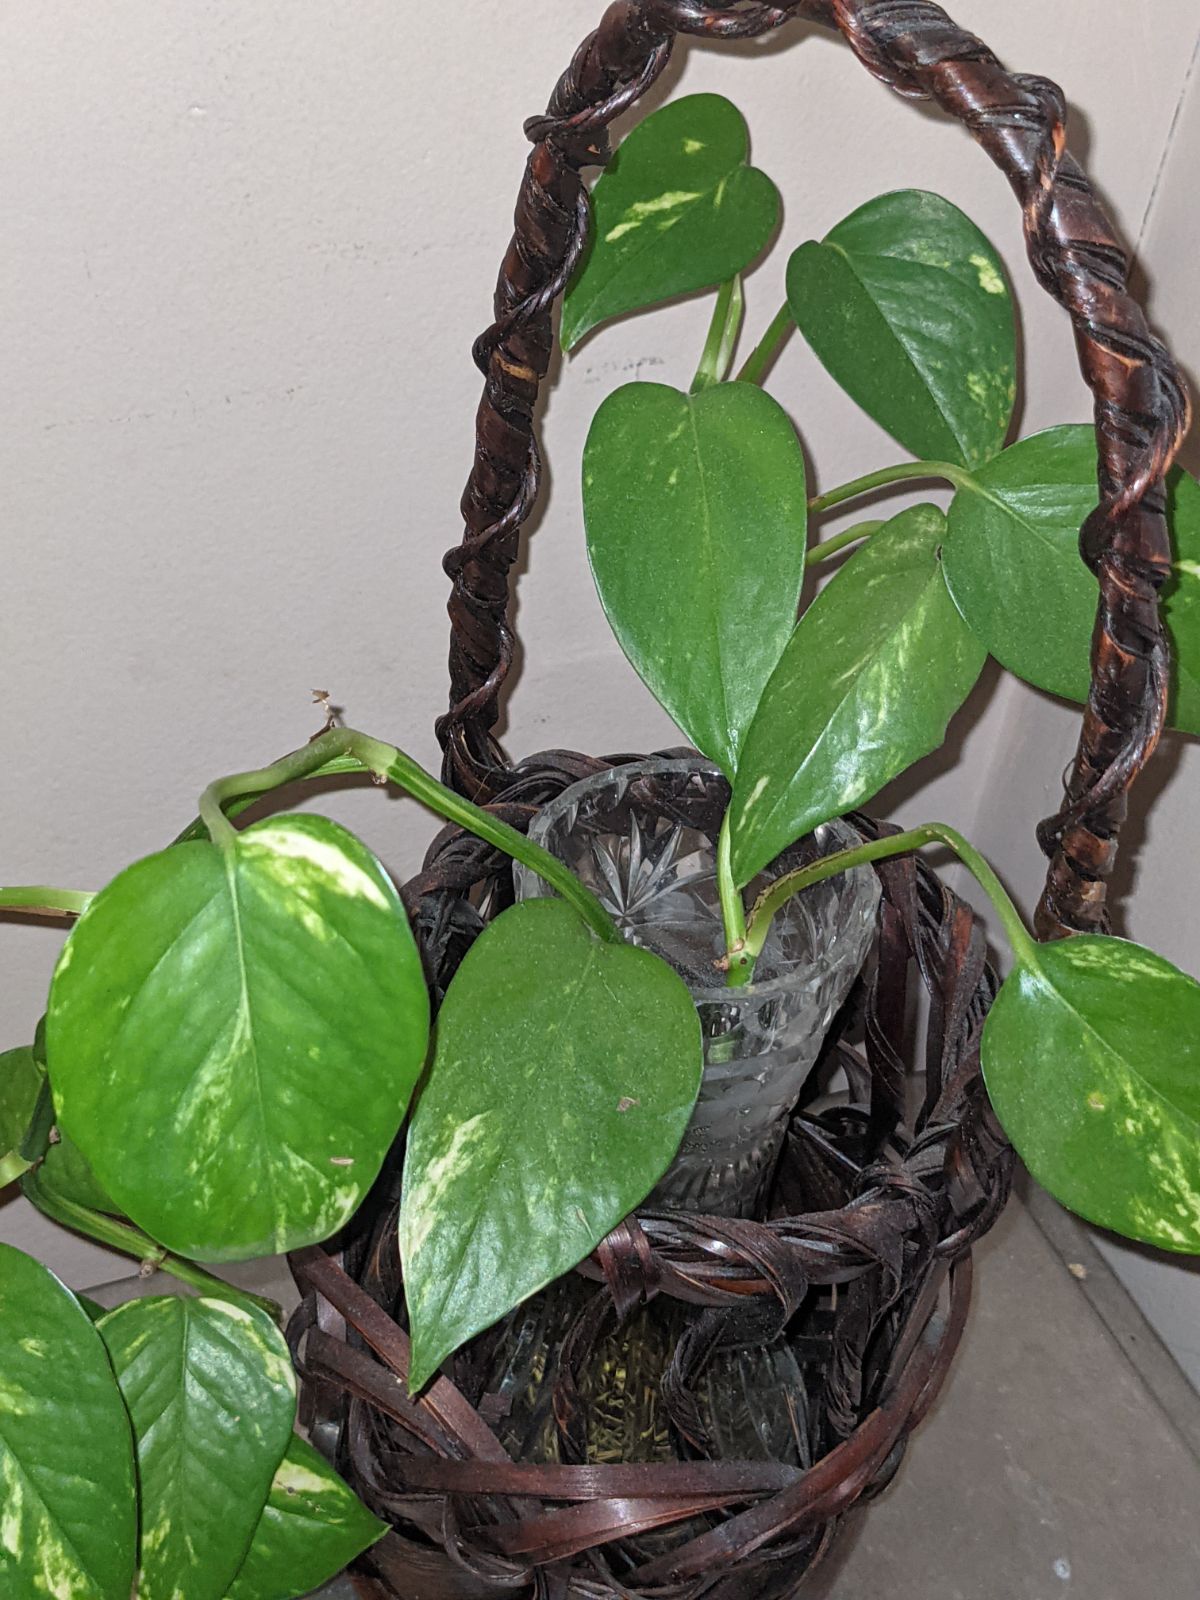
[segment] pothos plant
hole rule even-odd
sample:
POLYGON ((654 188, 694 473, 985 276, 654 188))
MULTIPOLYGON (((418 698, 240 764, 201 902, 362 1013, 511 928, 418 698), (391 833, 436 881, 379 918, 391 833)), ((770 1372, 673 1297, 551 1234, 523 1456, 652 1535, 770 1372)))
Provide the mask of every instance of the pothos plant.
MULTIPOLYGON (((231 1287, 203 1267, 326 1241, 355 1213, 407 1121, 401 1230, 415 1391, 456 1347, 580 1260, 652 1189, 677 1150, 700 1084, 700 1027, 687 987, 659 957, 625 943, 598 900, 542 848, 441 785, 392 744, 332 725, 293 755, 211 784, 190 827, 93 894, 41 887, 0 890, 0 907, 73 918, 33 1043, 0 1057, 0 1172, 48 1216, 200 1291, 135 1300, 102 1313, 21 1252, 0 1245, 0 1587, 9 1595, 140 1600, 286 1600, 318 1585, 385 1531, 321 1457, 294 1433, 295 1381, 273 1305, 231 1287), (422 962, 393 880, 366 846, 334 822, 306 812, 235 826, 242 810, 288 784, 353 771, 390 783, 542 874, 560 898, 522 902, 498 915, 466 955, 441 1004, 434 1041, 422 962)), ((1064 426, 1009 445, 1016 367, 1011 295, 996 252, 962 212, 929 193, 886 194, 793 254, 786 304, 731 382, 743 305, 741 278, 776 230, 778 194, 748 161, 745 123, 726 100, 694 95, 646 119, 593 190, 593 245, 564 302, 566 347, 609 318, 703 289, 718 289, 711 331, 691 390, 632 383, 604 400, 587 439, 583 485, 588 550, 602 603, 629 659, 690 740, 726 773, 733 793, 717 852, 729 984, 747 983, 778 907, 820 877, 934 842, 955 850, 994 904, 1013 962, 982 1035, 984 1075, 1003 1125, 1039 1179, 1085 1218, 1175 1251, 1200 1250, 1200 986, 1148 949, 1107 937, 1036 945, 991 868, 955 830, 936 823, 842 852, 778 880, 749 908, 744 889, 794 839, 859 804, 939 743, 990 654, 1022 678, 1062 696, 1085 697, 1096 583, 1077 557, 1077 529, 1096 498, 1092 430, 1064 426), (794 424, 760 384, 793 325, 849 394, 915 458, 812 498, 794 424), (955 490, 948 513, 926 504, 810 544, 808 526, 853 497, 911 479, 942 479, 955 490), (843 559, 797 623, 805 567, 843 559)), ((1175 649, 1174 723, 1200 732, 1200 488, 1179 473, 1171 481, 1177 560, 1166 609, 1175 649)))

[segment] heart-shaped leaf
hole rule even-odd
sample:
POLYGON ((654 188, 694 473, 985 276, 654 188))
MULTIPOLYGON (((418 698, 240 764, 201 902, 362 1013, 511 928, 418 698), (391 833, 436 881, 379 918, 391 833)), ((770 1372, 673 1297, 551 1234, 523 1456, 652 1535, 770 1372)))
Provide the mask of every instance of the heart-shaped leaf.
POLYGON ((31 1163, 20 1152, 32 1123, 45 1077, 30 1047, 19 1047, 0 1053, 0 1188, 16 1180, 26 1171, 31 1163))
POLYGON ((1010 424, 1015 396, 1016 359, 1013 308, 1002 264, 988 240, 960 210, 932 193, 911 190, 889 193, 865 204, 836 226, 822 242, 806 242, 791 256, 787 277, 789 307, 802 333, 830 374, 870 416, 916 456, 976 466, 1001 449, 1010 424))
MULTIPOLYGON (((1097 504, 1097 445, 1091 426, 1073 425, 1049 429, 1009 448, 963 483, 951 505, 944 554, 945 577, 959 609, 992 654, 1008 669, 1035 686, 1080 702, 1088 699, 1090 646, 1099 594, 1097 581, 1079 556, 1079 528, 1097 504)), ((1171 725, 1200 735, 1200 484, 1177 469, 1168 477, 1168 512, 1174 552, 1174 570, 1162 596, 1163 619, 1172 647, 1171 725)))
POLYGON ((102 1318, 97 1327, 107 1345, 134 1430, 141 1512, 139 1600, 222 1600, 245 1556, 291 1434, 295 1415, 295 1380, 285 1341, 265 1312, 215 1299, 162 1296, 128 1302, 102 1318))
POLYGON ((959 609, 990 652, 1008 669, 1053 693, 1084 700, 1088 695, 1090 641, 1097 608, 1098 584, 1079 556, 1079 527, 1098 501, 1095 436, 1090 426, 1056 427, 1016 443, 974 474, 956 493, 950 508, 943 556, 946 581, 959 609))
POLYGON ((408 1131, 400 1236, 413 1347, 410 1388, 419 1390, 449 1353, 580 1260, 648 1194, 677 1151, 698 1091, 701 1067, 700 1021, 685 985, 672 969, 647 950, 596 940, 572 909, 554 898, 521 902, 498 917, 471 948, 451 985, 438 1018, 435 1053, 408 1131))
POLYGON ((949 719, 966 698, 982 667, 986 654, 952 603, 942 576, 939 553, 946 520, 935 506, 921 505, 898 514, 857 551, 805 612, 764 692, 741 753, 731 804, 731 864, 737 883, 745 885, 780 852, 819 823, 849 810, 942 742, 949 719))
POLYGON ((77 1600, 128 1600, 135 1572, 137 1520, 133 1451, 129 1422, 103 1342, 73 1295, 39 1263, 8 1245, 0 1244, 0 1581, 5 1600, 42 1600, 55 1595, 77 1600))
POLYGON ((229 1590, 228 1600, 292 1600, 310 1593, 338 1573, 387 1531, 316 1450, 294 1434, 269 1489, 268 1499, 243 1565, 229 1590))
POLYGON ((772 181, 748 164, 748 134, 742 114, 721 95, 699 94, 673 101, 646 118, 629 133, 593 189, 591 246, 562 303, 561 342, 568 351, 597 324, 626 312, 642 309, 679 295, 717 286, 745 268, 765 246, 779 218, 779 195, 772 181))
POLYGON ((696 746, 732 778, 740 744, 767 682, 794 627, 804 566, 807 512, 805 467, 795 430, 782 408, 754 384, 717 384, 692 397, 657 384, 633 383, 614 391, 595 414, 584 455, 584 505, 589 555, 601 600, 618 641, 643 680, 696 746))
POLYGON ((1034 1176, 1066 1206, 1091 1222, 1169 1250, 1200 1254, 1200 985, 1154 952, 1112 937, 1081 936, 1030 948, 1007 979, 986 1021, 982 1039, 982 1062, 988 1091, 1002 1125, 1034 1176))
POLYGON ((62 1127, 78 1146, 103 1191, 143 1230, 180 1255, 212 1260, 248 1258, 322 1240, 344 1223, 372 1182, 401 1122, 427 1044, 428 1004, 420 962, 397 892, 376 859, 347 831, 321 817, 297 815, 256 824, 223 849, 201 842, 182 844, 132 865, 94 898, 65 945, 51 987, 48 1032, 50 1067, 62 1127))

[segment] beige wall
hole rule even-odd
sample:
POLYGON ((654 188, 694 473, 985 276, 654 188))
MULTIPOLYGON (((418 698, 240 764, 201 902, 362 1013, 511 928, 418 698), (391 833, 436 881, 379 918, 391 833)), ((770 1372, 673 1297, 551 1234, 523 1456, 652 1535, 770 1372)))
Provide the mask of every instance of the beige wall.
MULTIPOLYGON (((6 197, 0 292, 4 348, 0 463, 5 525, 3 879, 91 887, 172 835, 210 776, 263 761, 315 731, 309 688, 329 688, 353 722, 435 760, 430 722, 444 702, 445 586, 438 557, 454 539, 478 383, 468 350, 485 317, 526 147, 520 130, 599 11, 600 0, 470 0, 439 30, 432 9, 383 0, 129 1, 96 9, 68 0, 29 0, 9 19, 3 73, 0 191, 6 197)), ((784 189, 787 243, 821 232, 871 194, 906 184, 938 189, 966 208, 997 241, 1026 294, 1027 430, 1088 414, 1064 317, 1032 290, 1008 188, 964 135, 875 85, 833 39, 798 26, 763 45, 682 50, 667 79, 673 92, 721 89, 749 111, 756 159, 784 189)), ((1133 240, 1145 227, 1156 309, 1186 356, 1196 357, 1185 167, 1200 143, 1195 96, 1152 206, 1199 28, 1189 0, 1119 7, 1090 0, 961 0, 956 12, 1014 66, 1059 78, 1074 102, 1073 137, 1133 240)), ((519 620, 528 651, 507 734, 511 749, 650 747, 673 734, 615 650, 591 590, 580 535, 576 464, 589 417, 605 391, 635 373, 686 384, 702 340, 709 307, 692 303, 600 333, 562 371, 545 419, 552 492, 529 549, 519 620)), ((1009 684, 975 701, 980 718, 926 788, 896 801, 906 819, 940 815, 973 833, 1029 898, 1041 872, 1031 825, 1050 808, 1074 737, 1069 715, 1009 684)), ((773 387, 795 413, 823 486, 897 458, 898 451, 841 396, 797 341, 780 364, 773 387)), ((1182 774, 1164 761, 1168 787, 1139 859, 1140 899, 1131 927, 1195 969, 1182 774)), ((29 1039, 58 943, 52 930, 0 926, 0 1045, 29 1039)), ((372 840, 399 874, 413 871, 433 825, 414 808, 367 791, 320 802, 372 840)), ((19 1202, 0 1213, 2 1235, 45 1252, 79 1285, 114 1275, 112 1259, 43 1229, 19 1202)), ((750 333, 764 326, 782 297, 783 248, 748 284, 750 333)), ((1138 1265, 1150 1307, 1179 1306, 1186 1273, 1138 1265)))

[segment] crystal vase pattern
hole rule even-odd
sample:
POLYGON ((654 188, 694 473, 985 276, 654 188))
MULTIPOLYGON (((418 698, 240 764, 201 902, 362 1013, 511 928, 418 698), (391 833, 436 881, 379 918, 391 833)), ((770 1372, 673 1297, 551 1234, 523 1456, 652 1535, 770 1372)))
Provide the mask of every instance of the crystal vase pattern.
MULTIPOLYGON (((694 1114, 675 1162, 647 1202, 647 1206, 729 1216, 755 1215, 782 1146, 788 1117, 816 1060, 831 1021, 861 969, 872 937, 879 892, 874 872, 862 867, 812 887, 792 899, 776 917, 751 984, 730 990, 715 966, 724 944, 715 870, 715 843, 730 790, 719 770, 703 760, 654 759, 612 769, 571 786, 538 813, 529 835, 564 863, 599 897, 627 939, 666 958, 688 984, 700 1016, 704 1046, 704 1074, 694 1114)), ((751 901, 776 875, 860 841, 851 828, 835 820, 780 858, 748 890, 751 901)), ((553 893, 537 874, 516 863, 516 896, 524 900, 553 893)))

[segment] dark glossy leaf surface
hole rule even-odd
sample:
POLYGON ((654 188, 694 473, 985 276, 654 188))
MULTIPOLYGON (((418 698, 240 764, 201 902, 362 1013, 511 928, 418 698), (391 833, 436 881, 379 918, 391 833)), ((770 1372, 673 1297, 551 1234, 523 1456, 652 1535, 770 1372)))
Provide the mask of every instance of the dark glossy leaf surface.
POLYGON ((1005 1129, 1033 1175, 1062 1203, 1091 1222, 1169 1250, 1200 1254, 1200 985, 1150 950, 1113 938, 1081 936, 1041 946, 1008 977, 984 1026, 982 1060, 988 1092, 1005 1129))
POLYGON ((30 1162, 22 1156, 21 1149, 32 1123, 44 1080, 44 1073, 36 1061, 31 1047, 20 1047, 0 1053, 0 1188, 12 1182, 28 1169, 30 1162))
POLYGON ((767 686, 744 743, 731 803, 732 866, 737 883, 744 885, 785 848, 822 821, 841 814, 871 797, 887 782, 942 742, 948 721, 968 695, 986 656, 946 592, 938 554, 946 521, 935 506, 918 506, 896 516, 845 563, 803 616, 767 686))
POLYGON ((794 319, 824 366, 855 401, 915 456, 977 466, 1001 449, 1010 424, 1015 396, 1015 332, 1011 298, 1000 259, 987 239, 961 211, 934 194, 906 189, 873 199, 836 226, 822 242, 807 242, 794 253, 788 268, 788 300, 794 319))
POLYGON ((297 1600, 332 1578, 387 1531, 315 1449, 294 1434, 269 1489, 268 1499, 244 1563, 230 1589, 227 1600, 297 1600))
POLYGON ((740 744, 766 683, 794 627, 804 565, 807 513, 805 467, 796 432, 783 409, 755 385, 728 382, 690 397, 660 384, 633 383, 615 391, 596 412, 584 456, 583 491, 589 557, 602 603, 616 636, 638 673, 694 744, 732 777, 740 744))
POLYGON ((72 1294, 39 1263, 8 1245, 0 1243, 0 1593, 8 1600, 41 1600, 61 1596, 76 1600, 129 1600, 135 1569, 137 1522, 132 1440, 126 1412, 102 1340, 72 1294))
MULTIPOLYGON (((1013 446, 978 472, 957 492, 951 506, 944 558, 946 580, 962 613, 993 655, 1013 673, 1042 689, 1083 703, 1088 696, 1090 644, 1099 595, 1097 581, 1079 557, 1079 528, 1097 503, 1097 450, 1091 426, 1073 425, 1047 430, 1013 446)), ((1200 484, 1177 469, 1168 479, 1168 512, 1174 552, 1174 571, 1163 592, 1163 619, 1173 649, 1169 722, 1184 731, 1200 734, 1200 484)))
POLYGON ((1090 642, 1098 598, 1097 582, 1079 557, 1079 527, 1097 503, 1096 448, 1092 429, 1083 425, 1053 428, 1014 445, 973 475, 973 482, 959 489, 951 503, 943 558, 947 584, 964 617, 997 660, 1019 676, 1051 692, 1086 700, 1090 678, 1090 642))
POLYGON ((120 1214, 119 1209, 99 1184, 78 1148, 68 1136, 61 1134, 58 1141, 50 1145, 37 1174, 41 1188, 50 1190, 53 1195, 94 1211, 109 1214, 120 1214))
POLYGON ((141 1508, 139 1600, 222 1600, 245 1556, 292 1431, 295 1413, 295 1381, 285 1341, 266 1313, 214 1299, 164 1296, 131 1301, 106 1315, 96 1326, 107 1344, 134 1429, 141 1508))
POLYGON ((36 1026, 32 1050, 33 1058, 43 1074, 40 1090, 28 1127, 18 1149, 19 1156, 27 1163, 38 1162, 47 1151, 54 1126, 55 1114, 52 1092, 46 1071, 47 1061, 45 1038, 46 1018, 44 1012, 36 1026))
POLYGON ((438 1018, 435 1054, 409 1129, 400 1235, 413 1344, 411 1383, 420 1388, 453 1349, 582 1259, 647 1194, 675 1156, 699 1087, 701 1051, 698 1015, 683 981, 647 950, 597 941, 570 907, 555 899, 526 901, 504 912, 472 947, 452 983, 438 1018))
POLYGON ((346 831, 319 816, 289 816, 258 824, 241 833, 228 854, 205 842, 183 844, 134 864, 94 899, 65 944, 51 988, 48 1039, 60 1124, 78 1146, 101 1187, 137 1225, 178 1254, 205 1259, 247 1258, 323 1239, 342 1225, 369 1187, 399 1126, 427 1047, 428 1005, 420 962, 397 892, 374 857, 346 831))
POLYGON ((722 283, 747 266, 764 249, 779 216, 779 197, 774 185, 762 172, 747 165, 748 139, 745 121, 736 108, 720 95, 702 94, 676 99, 643 120, 626 137, 592 192, 592 245, 564 300, 561 327, 562 346, 569 351, 590 329, 615 316, 722 283))

